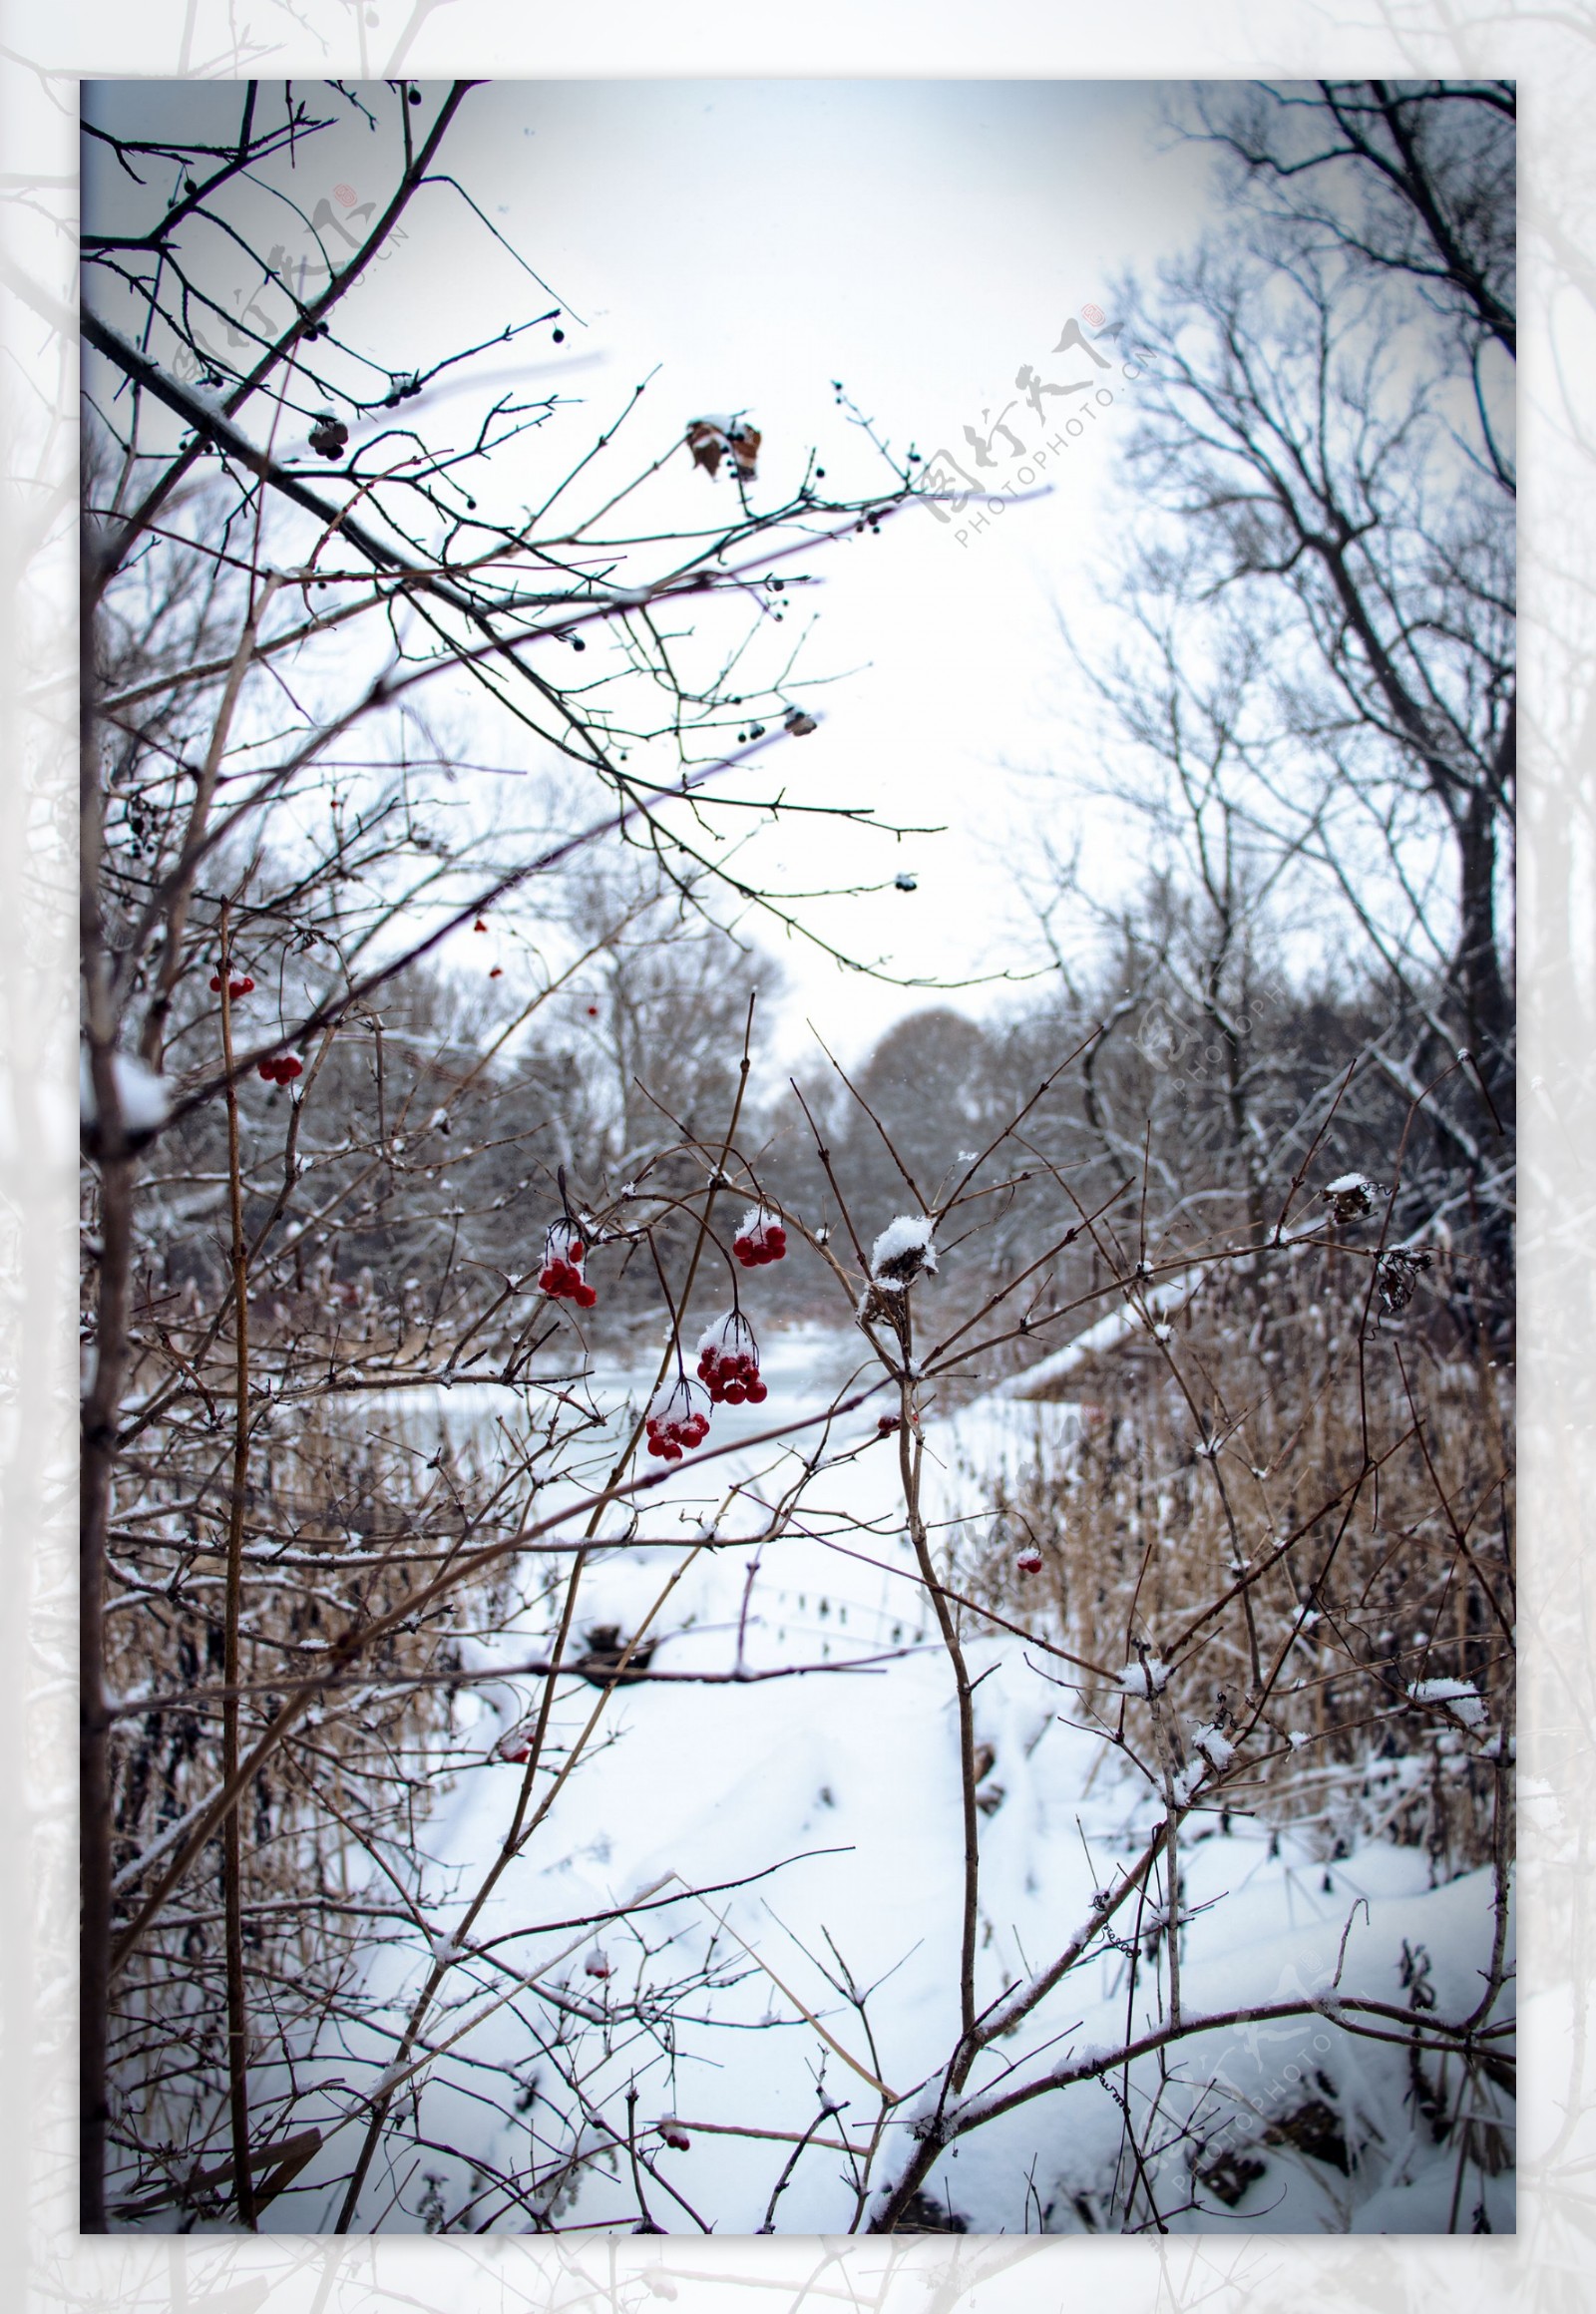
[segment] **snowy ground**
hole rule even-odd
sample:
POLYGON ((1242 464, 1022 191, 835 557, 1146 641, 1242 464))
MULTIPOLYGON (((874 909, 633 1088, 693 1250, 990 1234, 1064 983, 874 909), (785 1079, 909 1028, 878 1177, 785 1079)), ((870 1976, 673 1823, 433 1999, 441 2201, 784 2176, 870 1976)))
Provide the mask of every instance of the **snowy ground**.
MULTIPOLYGON (((653 1670, 724 1672, 746 1670, 840 1663, 922 1643, 884 1666, 738 1684, 650 1684, 612 1697, 598 1747, 498 1889, 475 1940, 514 1939, 455 1973, 451 1988, 486 2004, 527 1972, 592 2016, 692 1969, 712 1947, 733 1985, 689 2000, 672 2049, 626 2025, 597 2085, 615 2092, 635 2073, 641 2121, 676 2117, 687 2149, 650 2141, 652 2217, 666 2231, 756 2232, 792 2143, 726 2133, 749 2127, 798 2135, 816 2119, 818 2080, 843 2111, 820 2134, 866 2142, 881 2103, 866 2073, 907 2094, 945 2062, 957 2032, 960 1791, 952 1683, 898 1532, 897 1444, 874 1437, 878 1399, 840 1425, 862 1451, 815 1482, 801 1531, 756 1554, 736 1546, 698 1554, 668 1599, 653 1670), (665 1881, 661 1894, 768 1875, 707 1901, 678 1898, 646 1915, 648 1949, 626 1930, 557 1929, 665 1881), (858 2017, 825 1981, 829 1941, 870 1999, 874 2057, 858 2017), (587 1971, 597 1943, 612 1974, 587 1971)), ((1210 2035, 1175 2055, 1165 2113, 1177 2120, 1217 2076, 1205 2113, 1232 2117, 1243 2191, 1171 2219, 1177 2229, 1443 2231, 1512 2223, 1512 2171, 1488 2180, 1435 2140, 1411 2099, 1407 2049, 1348 2038, 1317 2018, 1210 2035), (1257 2143, 1268 2125, 1317 2106, 1291 2138, 1257 2143)), ((1348 1921, 1343 1990, 1401 2002, 1401 1949, 1424 1946, 1442 2015, 1471 2008, 1489 1948, 1489 1881, 1478 1873, 1430 1891, 1423 1852, 1375 1842, 1330 1865, 1238 1814, 1192 1818, 1182 1976, 1187 2011, 1292 1997, 1330 1985, 1348 1921)), ((986 1794, 979 2002, 1043 1964, 1162 1811, 1093 1735, 1065 1724, 1075 1698, 1041 1679, 1018 1640, 974 1643, 979 1738, 994 1749, 986 1794)), ((1121 2116, 1107 2085, 1084 2083, 1026 2104, 946 2153, 930 2187, 975 2232, 1069 2230, 1100 2223, 1120 2141, 1121 2116)), ((424 2134, 466 2157, 427 2156, 450 2212, 471 2198, 470 2156, 525 2179, 528 2123, 504 2121, 478 2098, 470 2060, 542 2072, 512 2001, 418 2077, 424 2134)), ((423 1837, 457 1898, 432 1916, 439 1937, 498 1846, 521 1780, 493 1749, 536 1691, 510 1683, 465 1692, 458 1709, 482 1758, 442 1796, 423 1837)), ((939 1518, 979 1513, 980 1473, 1068 1445, 1073 1409, 989 1396, 927 1431, 939 1518)), ((1112 1953, 1069 1978, 1000 2050, 1016 2082, 1076 2048, 1116 2042, 1128 2025, 1124 1958, 1112 1953)), ((798 1329, 765 1344, 766 1404, 716 1410, 715 1444, 819 1407, 851 1369, 847 1339, 798 1329)), ((747 1532, 790 1465, 765 1448, 672 1476, 641 1516, 643 1534, 690 1533, 736 1481, 748 1491, 720 1527, 747 1532)), ((579 1626, 634 1630, 683 1552, 657 1545, 605 1554, 587 1577, 579 1626)), ((800 2156, 773 2220, 782 2233, 844 2231, 856 2209, 847 2154, 813 2143, 800 2156)), ((625 2160, 590 2170, 559 2223, 630 2228, 637 2205, 625 2160)), ((378 2158, 355 2225, 421 2226, 422 2168, 390 2172, 378 2158)), ((370 1987, 398 2019, 429 1958, 422 1938, 378 1956, 370 1987)), ((266 2215, 288 2231, 325 2228, 336 2204, 314 2166, 266 2215)), ((331 2073, 364 2090, 393 2047, 374 2034, 331 2073)), ((501 1398, 452 1393, 446 1415, 456 1430, 503 1411, 501 1398)), ((571 1736, 598 1694, 574 1681, 562 1689, 561 1730, 571 1736)), ((887 2127, 871 2182, 890 2182, 906 2139, 903 2122, 887 2127)), ((604 1403, 646 1386, 619 1369, 595 1376, 604 1403)), ((346 2125, 320 2156, 320 2174, 346 2166, 354 2130, 346 2125)), ((537 1654, 530 1635, 508 1634, 482 1666, 537 1654)), ((1179 2146, 1164 2170, 1169 2204, 1190 2190, 1179 2146)), ((1146 2023, 1154 1978, 1144 1971, 1131 2025, 1146 2023)), ((1131 2095, 1138 2112, 1155 2076, 1139 2073, 1131 2095)))

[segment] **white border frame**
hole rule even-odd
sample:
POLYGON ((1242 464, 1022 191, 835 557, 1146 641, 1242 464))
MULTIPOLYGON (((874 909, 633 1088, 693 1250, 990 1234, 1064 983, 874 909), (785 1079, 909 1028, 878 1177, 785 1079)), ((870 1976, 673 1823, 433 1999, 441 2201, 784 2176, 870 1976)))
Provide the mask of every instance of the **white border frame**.
POLYGON ((1291 2309, 1517 2314, 1578 2303, 1596 2224, 1593 2047, 1596 1629, 1585 1512, 1596 1496, 1596 401, 1581 373, 1596 344, 1595 23, 1582 38, 1572 13, 1432 0, 1370 0, 1362 18, 1291 0, 1175 8, 1172 0, 1126 0, 1100 17, 1033 1, 976 10, 941 0, 821 0, 670 20, 656 0, 623 0, 569 16, 493 0, 378 0, 375 30, 358 1, 224 0, 85 0, 70 14, 9 7, 0 43, 0 409, 6 490, 0 526, 0 2222, 11 2306, 162 2314, 350 2314, 401 2305, 447 2314, 576 2308, 729 2311, 750 2293, 773 2314, 840 2302, 890 2314, 1039 2314, 1101 2295, 1121 2314, 1291 2309), (1522 101, 1524 766, 1520 859, 1523 1185, 1521 1409, 1525 1655, 1520 1811, 1524 2032, 1519 2229, 1515 2238, 1208 2236, 1170 2239, 541 2240, 77 2237, 75 2217, 73 1559, 76 990, 73 853, 76 76, 315 77, 671 78, 734 67, 739 77, 1238 78, 1336 73, 1518 78, 1522 101))

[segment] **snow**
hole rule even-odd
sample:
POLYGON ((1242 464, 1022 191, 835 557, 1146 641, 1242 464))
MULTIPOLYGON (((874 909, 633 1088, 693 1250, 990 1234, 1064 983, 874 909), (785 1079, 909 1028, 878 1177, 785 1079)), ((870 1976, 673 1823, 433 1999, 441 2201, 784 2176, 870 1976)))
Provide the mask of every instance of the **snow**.
POLYGON ((1167 1684, 1169 1673, 1168 1666, 1157 1657, 1149 1655, 1143 1660, 1126 1665, 1117 1676, 1117 1684, 1122 1692, 1130 1696, 1149 1698, 1162 1692, 1167 1684))
MULTIPOLYGON (((131 1136, 153 1135, 166 1123, 170 1106, 170 1091, 165 1079, 150 1069, 140 1057, 119 1051, 112 1053, 112 1072, 125 1132, 131 1136)), ((88 1046, 80 1046, 80 1112, 84 1127, 91 1131, 99 1121, 88 1046)))
POLYGON ((1193 1746, 1204 1754, 1214 1768, 1221 1771, 1230 1764, 1235 1755, 1235 1747, 1228 1738, 1216 1726, 1204 1726, 1195 1732, 1192 1738, 1193 1746))
POLYGON ((894 1218, 875 1240, 871 1256, 871 1276, 877 1284, 895 1288, 922 1271, 936 1271, 937 1259, 933 1244, 935 1217, 931 1215, 902 1215, 894 1218))
MULTIPOLYGON (((653 1683, 613 1693, 595 1747, 473 1925, 472 1944, 494 1962, 462 1961, 424 2036, 433 2050, 413 2082, 447 2186, 463 2200, 473 2158, 525 2175, 525 2128, 482 2102, 480 2066, 536 2064, 507 1971, 585 2014, 604 2014, 715 1959, 721 1989, 685 2004, 669 2067, 623 2031, 589 2087, 619 2099, 635 2067, 641 2114, 674 2114, 691 2146, 649 2156, 722 2234, 754 2233, 782 2164, 816 2113, 816 2078, 841 2110, 820 2133, 866 2142, 880 2111, 872 2073, 907 2100, 887 2124, 875 2176, 890 2181, 957 2035, 962 1803, 954 1691, 903 1531, 897 1455, 866 1406, 842 1420, 801 1522, 768 1542, 693 1547, 717 1509, 719 1534, 757 1535, 795 1468, 790 1453, 749 1447, 705 1469, 673 1468, 650 1500, 640 1543, 600 1548, 584 1576, 577 1626, 634 1632, 675 1573, 652 1664, 672 1672, 813 1670, 749 1684, 653 1683), (873 2045, 821 1969, 829 1936, 869 2000, 873 2045), (639 1935, 606 1913, 651 1886, 660 1894, 639 1935), (747 2124, 790 2133, 777 2142, 727 2133, 747 2124), (855 1672, 842 1666, 897 1649, 913 1651, 855 1672)), ((1402 1947, 1425 1946, 1441 2015, 1470 2009, 1490 1950, 1490 1881, 1480 1872, 1431 1889, 1425 1851, 1370 1839, 1328 1863, 1311 1830, 1269 1826, 1202 1793, 1232 1750, 1221 1729, 1197 1728, 1184 1777, 1182 1993, 1189 2015, 1301 1999, 1306 2015, 1209 2031, 1172 2065, 1169 2113, 1234 2116, 1236 2144, 1267 2165, 1234 2208, 1180 2209, 1191 2188, 1177 2143, 1165 2182, 1175 2230, 1319 2231, 1444 2227, 1457 2153, 1431 2142, 1410 2102, 1407 2045, 1354 2041, 1325 2012, 1333 1989, 1400 2004, 1402 1947), (1323 2073, 1355 2153, 1349 2174, 1257 2135, 1323 2073)), ((983 1820, 978 2007, 1031 1983, 1140 1854, 1166 1803, 1082 1718, 1076 1693, 1040 1681, 1023 1640, 971 1635, 978 1729, 1001 1802, 983 1820)), ((1101 2196, 1117 2155, 1120 2116, 1096 2082, 1126 2028, 1124 1958, 1110 1950, 1078 1967, 978 2065, 964 2094, 971 2104, 1061 2069, 1072 2083, 985 2123, 941 2156, 928 2182, 980 2232, 1036 2230, 1031 2178, 1049 2230, 1079 2230, 1076 2196, 1101 2196)), ((426 1930, 370 1959, 371 2026, 325 2057, 327 2146, 263 2222, 296 2233, 328 2224, 350 2140, 335 2124, 393 2056, 393 2034, 511 1820, 521 1776, 492 1755, 539 1690, 507 1670, 540 1652, 530 1626, 466 1644, 469 1666, 507 1675, 459 1696, 456 1727, 479 1760, 439 1793, 420 1843, 435 1860, 426 1930)), ((939 1537, 985 1517, 995 1482, 1066 1454, 1079 1429, 1074 1406, 992 1394, 925 1426, 927 1509, 939 1537)), ((714 1410, 713 1446, 822 1407, 857 1365, 857 1336, 771 1326, 763 1344, 768 1405, 714 1410)), ((855 2209, 844 2156, 812 2146, 799 2158, 778 2213, 783 2234, 846 2232, 855 2209)), ((636 2214, 624 2165, 594 2168, 556 2221, 628 2231, 636 2214)), ((593 1393, 613 1414, 590 1445, 598 1469, 653 1383, 653 1366, 598 1370, 593 1393)), ((507 1393, 466 1386, 409 1410, 463 1438, 506 1416, 507 1393)), ((1467 2190, 1499 2230, 1512 2224, 1511 2175, 1482 2183, 1471 2169, 1467 2190)), ((555 1739, 570 1741, 597 1699, 574 1684, 557 1705, 555 1739)), ((1118 1675, 1125 1696, 1157 1694, 1168 1672, 1155 1655, 1118 1675)), ((659 2194, 658 2221, 689 2231, 681 2207, 659 2194)), ((384 2224, 421 2229, 409 2194, 384 2224)), ((1149 1972, 1134 2023, 1157 2022, 1149 1972)))
POLYGON ((1473 1683, 1452 1678, 1433 1678, 1409 1684, 1406 1692, 1411 1700, 1419 1705, 1439 1704, 1463 1727, 1470 1730, 1484 1728, 1487 1708, 1473 1683))
MULTIPOLYGON (((1141 1289, 1134 1304, 1129 1302, 1109 1312, 1058 1350, 1021 1372, 997 1385, 994 1394, 1022 1399, 1037 1395, 1069 1377, 1090 1359, 1116 1348, 1147 1329, 1150 1322, 1181 1312, 1199 1289, 1207 1273, 1196 1266, 1163 1283, 1141 1289)), ((1168 1328, 1152 1327, 1159 1339, 1168 1339, 1168 1328)))
POLYGON ((1190 1761, 1172 1777, 1171 1788, 1177 1805, 1184 1807, 1188 1805, 1202 1782, 1207 1764, 1200 1756, 1190 1761))

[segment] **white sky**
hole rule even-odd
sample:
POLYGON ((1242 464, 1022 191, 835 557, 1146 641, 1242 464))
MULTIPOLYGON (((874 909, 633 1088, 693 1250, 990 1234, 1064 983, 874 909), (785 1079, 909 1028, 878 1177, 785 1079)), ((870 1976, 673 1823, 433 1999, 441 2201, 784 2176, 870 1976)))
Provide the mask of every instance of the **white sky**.
MULTIPOLYGON (((1091 397, 1047 400, 1045 436, 1014 386, 1022 363, 1059 383, 1091 373, 1081 355, 1053 354, 1063 323, 1091 301, 1115 318, 1114 280, 1189 244, 1206 214, 1209 161, 1159 128, 1166 88, 1153 84, 678 80, 492 84, 472 90, 444 148, 448 164, 485 213, 580 318, 558 351, 542 336, 480 366, 530 386, 561 382, 587 405, 533 445, 560 470, 588 429, 610 423, 636 381, 656 371, 638 426, 652 449, 701 412, 743 410, 763 432, 762 487, 796 483, 811 443, 837 490, 879 488, 885 473, 833 403, 835 377, 896 446, 947 447, 969 464, 962 428, 1003 408, 1025 446, 1055 437, 1091 397)), ((877 537, 816 553, 818 630, 801 663, 812 675, 849 675, 823 691, 792 687, 826 716, 812 740, 783 743, 778 772, 802 801, 872 802, 884 820, 946 826, 901 844, 813 820, 766 831, 739 865, 743 878, 796 890, 914 873, 919 890, 808 906, 809 920, 839 947, 913 980, 957 980, 1040 962, 1014 877, 1041 832, 1066 849, 1083 818, 1067 776, 1087 767, 1054 602, 1082 629, 1114 574, 1115 536, 1108 496, 1136 391, 1113 374, 1117 398, 1046 471, 1052 494, 995 517, 964 545, 926 509, 908 508, 877 537)), ((406 241, 340 311, 340 334, 411 367, 542 309, 541 295, 445 188, 408 212, 406 241)), ((785 1033, 806 1043, 805 1015, 844 1053, 857 1054, 905 1007, 934 998, 847 972, 807 946, 778 944, 791 978, 785 1033)), ((388 183, 392 154, 353 116, 310 146, 294 182, 306 209, 341 182, 366 199, 388 183)), ((236 88, 150 84, 88 93, 89 107, 137 105, 140 126, 235 128, 236 88)), ((1120 830, 1092 817, 1085 854, 1100 886, 1134 872, 1120 830)), ((683 474, 695 520, 731 486, 683 474)), ((989 986, 956 999, 978 1010, 1004 992, 989 986)), ((998 440, 997 484, 1020 470, 998 440)), ((284 239, 303 246, 303 230, 283 214, 284 239)))
MULTIPOLYGON (((681 417, 745 407, 765 434, 767 462, 815 441, 834 481, 847 447, 828 382, 837 377, 893 442, 967 454, 962 427, 1010 400, 1022 362, 1059 381, 1084 373, 1079 357, 1048 361, 1065 319, 1091 300, 1112 314, 1111 284, 1125 265, 1146 268, 1193 237, 1205 207, 1208 161, 1158 132, 1161 88, 1133 84, 684 81, 494 86, 469 99, 469 190, 589 325, 569 342, 601 357, 581 379, 599 407, 659 362, 653 396, 681 417)), ((1070 689, 1050 602, 1083 616, 1114 556, 1102 495, 1131 414, 1124 397, 1071 447, 1051 497, 1007 513, 963 547, 925 511, 910 508, 878 538, 817 557, 825 606, 809 665, 859 673, 830 692, 828 719, 800 758, 809 796, 873 801, 887 820, 947 823, 947 835, 890 844, 828 832, 763 840, 770 874, 803 885, 913 871, 920 888, 813 911, 838 946, 886 960, 905 976, 956 977, 1034 962, 1009 863, 1040 800, 1068 836, 1066 796, 1011 779, 1003 767, 1071 762, 1070 689)), ((914 998, 783 946, 795 985, 791 1014, 855 1051, 914 998)), ((1022 400, 1009 419, 1027 446, 1038 432, 1022 400)))

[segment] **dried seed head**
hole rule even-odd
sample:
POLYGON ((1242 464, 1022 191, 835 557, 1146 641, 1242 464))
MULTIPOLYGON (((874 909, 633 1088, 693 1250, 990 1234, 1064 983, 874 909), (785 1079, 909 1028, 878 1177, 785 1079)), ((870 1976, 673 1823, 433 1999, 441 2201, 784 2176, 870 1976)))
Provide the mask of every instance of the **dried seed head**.
POLYGON ((1337 1223, 1348 1224, 1367 1217, 1373 1213, 1378 1192, 1376 1185, 1360 1172, 1349 1172, 1328 1185, 1322 1194, 1330 1204, 1333 1218, 1337 1223))
POLYGON ((1433 1257, 1425 1250, 1395 1249, 1380 1256, 1376 1266, 1376 1291, 1387 1314, 1396 1314, 1405 1309, 1413 1298, 1419 1276, 1431 1267, 1433 1257))

